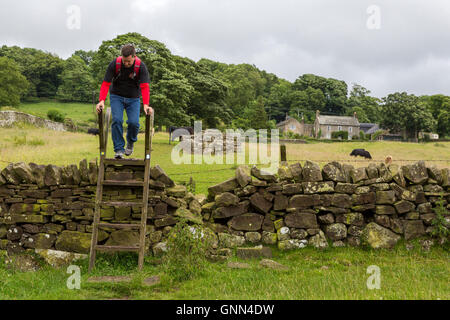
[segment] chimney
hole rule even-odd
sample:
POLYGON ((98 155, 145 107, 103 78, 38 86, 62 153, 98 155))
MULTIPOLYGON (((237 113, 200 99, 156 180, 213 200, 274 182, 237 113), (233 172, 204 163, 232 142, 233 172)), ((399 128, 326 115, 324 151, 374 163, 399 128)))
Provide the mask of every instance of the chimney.
POLYGON ((320 115, 320 111, 318 110, 316 110, 316 118, 320 115))
POLYGON ((358 119, 357 118, 357 114, 358 113, 354 112, 354 118, 358 119))

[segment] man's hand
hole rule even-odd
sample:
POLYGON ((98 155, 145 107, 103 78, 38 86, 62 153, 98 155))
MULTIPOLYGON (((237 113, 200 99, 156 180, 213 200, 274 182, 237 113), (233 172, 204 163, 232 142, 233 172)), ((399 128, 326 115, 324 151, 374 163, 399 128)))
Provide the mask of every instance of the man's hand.
POLYGON ((148 105, 144 105, 144 110, 145 114, 150 115, 154 113, 154 112, 153 108, 148 105))
POLYGON ((99 102, 96 107, 97 113, 99 113, 103 110, 105 106, 104 105, 104 100, 103 100, 99 102))

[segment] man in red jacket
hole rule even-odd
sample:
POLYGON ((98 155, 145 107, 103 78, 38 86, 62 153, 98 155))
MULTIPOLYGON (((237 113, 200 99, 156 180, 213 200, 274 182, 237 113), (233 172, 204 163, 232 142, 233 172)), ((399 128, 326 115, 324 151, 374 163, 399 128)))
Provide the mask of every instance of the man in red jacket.
POLYGON ((149 89, 149 74, 146 65, 136 56, 134 46, 130 44, 122 46, 121 53, 122 56, 112 61, 108 67, 100 91, 99 103, 96 108, 99 114, 104 108, 104 103, 111 85, 110 102, 112 114, 112 123, 111 128, 115 154, 115 158, 122 159, 124 155, 129 156, 133 153, 133 146, 136 141, 139 130, 140 96, 142 94, 144 108, 145 114, 150 114, 154 112, 149 105, 150 90, 149 89), (128 125, 126 138, 127 142, 126 149, 123 134, 123 115, 124 109, 127 113, 127 125, 128 125))

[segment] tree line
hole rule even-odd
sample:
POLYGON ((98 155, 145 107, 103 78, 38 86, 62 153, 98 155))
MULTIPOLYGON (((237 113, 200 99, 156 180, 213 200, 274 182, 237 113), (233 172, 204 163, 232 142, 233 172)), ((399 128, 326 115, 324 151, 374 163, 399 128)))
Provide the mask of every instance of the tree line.
POLYGON ((355 111, 360 122, 378 123, 384 128, 396 132, 405 130, 409 137, 416 137, 420 130, 438 132, 441 137, 450 135, 450 97, 445 95, 417 96, 403 92, 395 92, 380 99, 372 96, 370 91, 356 83, 349 89, 345 81, 308 74, 301 75, 293 83, 249 64, 227 64, 206 59, 196 61, 172 54, 163 43, 145 37, 138 33, 128 33, 103 42, 96 51, 77 51, 65 61, 54 54, 37 49, 2 46, 0 50, 0 105, 18 106, 21 101, 44 97, 57 99, 64 102, 92 102, 93 90, 96 94, 96 98, 108 64, 120 54, 121 46, 126 43, 133 43, 139 56, 148 67, 151 81, 151 105, 159 116, 154 118, 157 126, 167 125, 189 126, 196 120, 202 120, 204 127, 249 129, 273 128, 288 115, 308 123, 313 123, 317 109, 323 114, 352 115, 355 111))

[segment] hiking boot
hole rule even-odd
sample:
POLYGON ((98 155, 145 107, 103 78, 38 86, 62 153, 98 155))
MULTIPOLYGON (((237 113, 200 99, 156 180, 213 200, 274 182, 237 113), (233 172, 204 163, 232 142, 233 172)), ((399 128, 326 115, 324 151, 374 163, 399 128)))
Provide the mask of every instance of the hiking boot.
POLYGON ((127 146, 125 150, 125 154, 126 156, 130 156, 133 152, 133 145, 131 144, 127 144, 127 146))
POLYGON ((122 151, 117 151, 115 154, 115 159, 123 159, 124 157, 124 152, 122 151))

